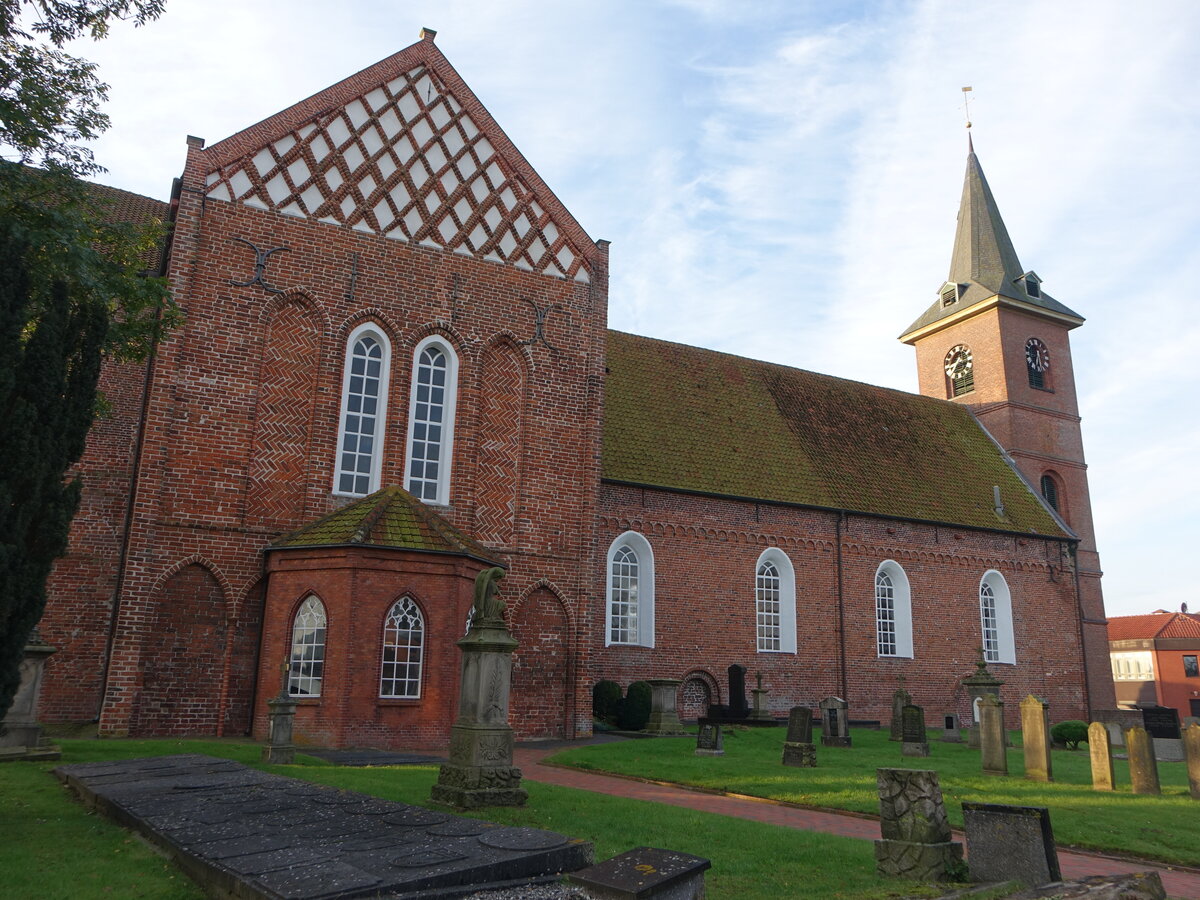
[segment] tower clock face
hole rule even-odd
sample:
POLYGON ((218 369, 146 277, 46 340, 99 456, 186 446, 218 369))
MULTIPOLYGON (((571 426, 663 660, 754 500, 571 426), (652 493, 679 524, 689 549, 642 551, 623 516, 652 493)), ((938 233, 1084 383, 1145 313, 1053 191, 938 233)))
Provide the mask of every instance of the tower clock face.
POLYGON ((1034 371, 1043 372, 1049 368, 1049 352, 1045 344, 1037 338, 1030 338, 1026 344, 1025 351, 1027 366, 1034 371))
POLYGON ((946 356, 944 365, 946 374, 953 380, 963 379, 971 370, 973 365, 970 349, 964 345, 960 344, 953 347, 946 356))

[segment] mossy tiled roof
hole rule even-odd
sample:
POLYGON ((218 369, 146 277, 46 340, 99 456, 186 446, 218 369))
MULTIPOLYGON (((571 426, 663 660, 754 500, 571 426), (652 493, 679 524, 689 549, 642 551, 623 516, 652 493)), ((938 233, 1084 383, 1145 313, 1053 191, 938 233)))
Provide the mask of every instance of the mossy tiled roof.
POLYGON ((457 529, 430 507, 400 487, 390 486, 360 499, 298 530, 277 539, 271 544, 272 549, 304 547, 360 545, 429 552, 465 555, 497 565, 505 565, 495 554, 457 529))
POLYGON ((609 331, 602 477, 617 481, 984 528, 1062 536, 1064 532, 965 407, 953 403, 678 344, 609 331), (1005 515, 994 512, 993 486, 999 486, 1005 515))

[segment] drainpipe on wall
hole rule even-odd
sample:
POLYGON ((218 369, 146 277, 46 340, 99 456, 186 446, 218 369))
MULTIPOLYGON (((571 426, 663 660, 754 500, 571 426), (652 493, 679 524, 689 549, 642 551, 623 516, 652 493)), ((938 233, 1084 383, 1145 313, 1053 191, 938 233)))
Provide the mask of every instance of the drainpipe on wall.
POLYGON ((840 695, 843 700, 849 701, 846 658, 846 648, 844 622, 843 558, 842 553, 842 524, 846 514, 843 510, 838 512, 835 522, 836 536, 837 585, 838 623, 839 645, 840 679, 840 695))

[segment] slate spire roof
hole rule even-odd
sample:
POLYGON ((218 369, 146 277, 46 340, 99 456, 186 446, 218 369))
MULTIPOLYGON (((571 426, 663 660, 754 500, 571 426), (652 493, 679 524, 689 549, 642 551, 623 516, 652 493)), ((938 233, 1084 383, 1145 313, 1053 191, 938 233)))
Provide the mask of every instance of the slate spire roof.
POLYGON ((1033 275, 1023 269, 970 139, 969 151, 955 239, 947 282, 958 286, 958 300, 946 305, 940 295, 928 309, 905 330, 900 340, 908 340, 913 333, 944 319, 952 317, 993 298, 1030 311, 1040 311, 1060 320, 1068 320, 1069 328, 1082 323, 1084 318, 1037 288, 1028 291, 1024 275, 1033 275))

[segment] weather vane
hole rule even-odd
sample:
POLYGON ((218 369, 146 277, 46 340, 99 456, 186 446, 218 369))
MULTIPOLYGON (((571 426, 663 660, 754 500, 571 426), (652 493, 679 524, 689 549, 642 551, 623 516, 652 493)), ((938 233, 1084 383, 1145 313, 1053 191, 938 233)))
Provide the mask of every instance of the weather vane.
POLYGON ((966 120, 966 128, 970 129, 972 126, 969 113, 969 95, 973 90, 971 86, 964 86, 962 89, 964 100, 964 109, 966 120))

